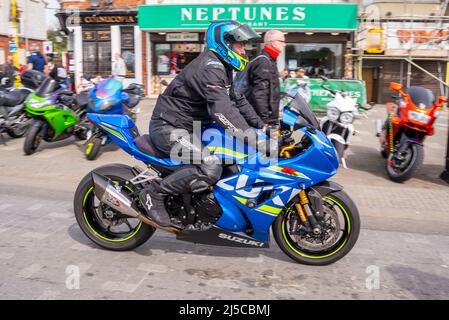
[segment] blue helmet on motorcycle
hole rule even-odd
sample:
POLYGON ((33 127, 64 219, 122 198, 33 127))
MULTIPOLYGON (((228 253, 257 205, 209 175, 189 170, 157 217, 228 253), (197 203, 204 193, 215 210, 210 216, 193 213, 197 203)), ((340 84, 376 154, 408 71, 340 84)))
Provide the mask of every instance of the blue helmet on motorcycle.
POLYGON ((233 20, 224 20, 222 21, 213 21, 208 28, 206 34, 206 43, 209 50, 214 52, 225 62, 238 71, 244 70, 248 62, 247 58, 240 55, 231 49, 231 45, 237 42, 241 42, 245 43, 259 39, 261 37, 247 24, 242 24, 233 20))

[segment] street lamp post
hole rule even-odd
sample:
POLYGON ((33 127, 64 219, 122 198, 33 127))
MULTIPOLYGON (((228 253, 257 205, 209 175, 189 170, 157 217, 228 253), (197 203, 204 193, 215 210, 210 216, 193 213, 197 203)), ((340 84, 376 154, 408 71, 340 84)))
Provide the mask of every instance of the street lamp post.
MULTIPOLYGON (((19 59, 18 52, 19 42, 18 21, 17 0, 11 0, 10 19, 9 18, 10 24, 10 37, 9 50, 10 54, 12 53, 13 60, 13 64, 17 69, 19 66, 19 59)), ((20 84, 16 78, 14 85, 15 86, 21 85, 20 84)))

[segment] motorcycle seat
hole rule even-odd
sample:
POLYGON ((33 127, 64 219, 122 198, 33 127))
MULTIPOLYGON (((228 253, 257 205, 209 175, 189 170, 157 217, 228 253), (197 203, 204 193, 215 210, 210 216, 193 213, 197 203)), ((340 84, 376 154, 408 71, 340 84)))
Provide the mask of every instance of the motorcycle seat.
POLYGON ((146 154, 159 158, 167 158, 167 155, 158 150, 152 143, 150 136, 147 134, 135 138, 134 142, 138 149, 146 154))
POLYGON ((29 94, 30 92, 26 90, 16 89, 17 90, 5 91, 0 92, 0 105, 6 106, 9 107, 13 107, 15 106, 23 103, 29 94))

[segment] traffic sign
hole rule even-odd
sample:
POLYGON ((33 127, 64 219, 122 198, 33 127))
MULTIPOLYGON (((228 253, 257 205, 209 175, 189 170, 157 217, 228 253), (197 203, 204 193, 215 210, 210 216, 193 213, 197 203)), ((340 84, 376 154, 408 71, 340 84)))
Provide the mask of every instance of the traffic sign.
POLYGON ((53 45, 51 41, 44 41, 44 52, 45 54, 49 54, 53 53, 53 45))

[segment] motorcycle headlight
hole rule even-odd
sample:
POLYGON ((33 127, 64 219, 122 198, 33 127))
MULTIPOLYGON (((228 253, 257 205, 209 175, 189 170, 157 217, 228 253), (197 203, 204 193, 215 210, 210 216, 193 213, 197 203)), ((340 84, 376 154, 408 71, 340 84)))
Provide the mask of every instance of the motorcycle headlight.
POLYGON ((88 106, 91 111, 92 109, 92 112, 100 112, 109 110, 115 105, 116 101, 113 99, 106 100, 96 103, 95 104, 95 100, 91 98, 89 98, 88 102, 88 106))
POLYGON ((47 106, 47 101, 41 101, 34 99, 30 99, 28 102, 30 107, 33 108, 42 108, 46 106, 47 106))
POLYGON ((354 116, 352 112, 343 112, 340 117, 340 121, 344 124, 349 124, 353 122, 354 116))
POLYGON ((339 110, 335 108, 329 108, 327 111, 327 116, 331 121, 335 121, 339 119, 340 114, 339 110))
POLYGON ((427 124, 429 122, 430 118, 430 116, 414 111, 409 111, 408 115, 409 119, 423 124, 427 124))
POLYGON ((115 100, 113 99, 109 100, 102 101, 99 105, 100 112, 101 111, 105 111, 111 109, 115 104, 115 100))

